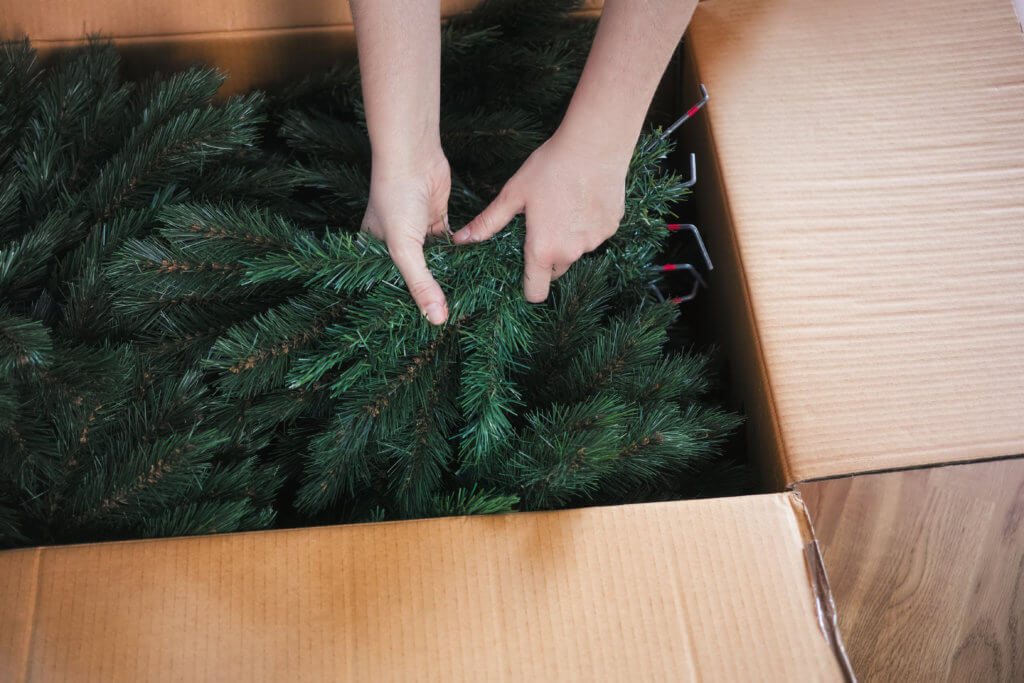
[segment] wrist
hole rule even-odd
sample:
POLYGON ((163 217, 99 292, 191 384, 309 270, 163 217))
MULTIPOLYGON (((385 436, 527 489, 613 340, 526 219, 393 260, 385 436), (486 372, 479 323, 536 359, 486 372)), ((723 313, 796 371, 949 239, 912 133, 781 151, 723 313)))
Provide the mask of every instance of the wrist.
POLYGON ((432 133, 424 132, 410 137, 396 136, 390 137, 381 144, 375 144, 371 136, 372 175, 381 174, 391 176, 419 173, 444 159, 439 133, 435 125, 432 133))
POLYGON ((634 131, 630 126, 620 124, 616 125, 604 125, 604 120, 597 122, 571 118, 567 115, 553 136, 560 144, 571 150, 578 156, 585 159, 590 163, 603 165, 628 166, 639 134, 639 130, 634 131))
POLYGON ((615 107, 599 106, 595 103, 580 102, 575 96, 556 133, 558 137, 576 149, 584 150, 593 155, 595 159, 618 163, 628 164, 639 136, 642 125, 642 118, 638 120, 627 111, 618 111, 615 107))

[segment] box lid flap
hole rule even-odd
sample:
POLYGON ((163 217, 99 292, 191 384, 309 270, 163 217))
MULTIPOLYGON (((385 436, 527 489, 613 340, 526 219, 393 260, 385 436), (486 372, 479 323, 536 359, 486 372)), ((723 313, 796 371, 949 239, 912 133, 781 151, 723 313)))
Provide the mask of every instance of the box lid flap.
POLYGON ((0 668, 6 680, 294 680, 378 680, 385 679, 482 680, 795 680, 842 680, 838 661, 820 629, 804 551, 807 519, 793 494, 770 495, 486 517, 456 518, 6 551, 0 557, 0 668))
POLYGON ((817 0, 710 0, 700 4, 688 34, 698 73, 712 94, 707 113, 763 369, 767 379, 788 482, 865 471, 1016 454, 1024 451, 1024 54, 1022 30, 1009 0, 935 0, 821 2, 817 0))
MULTIPOLYGON (((5 2, 1 33, 7 37, 28 35, 37 45, 63 41, 77 42, 90 33, 99 33, 114 38, 135 38, 193 34, 348 26, 352 24, 352 13, 346 0, 322 0, 298 2, 281 2, 277 0, 220 0, 216 2, 184 3, 173 0, 149 0, 145 3, 134 0, 82 0, 72 3, 61 0, 36 0, 30 3, 5 2)), ((480 4, 480 0, 441 0, 441 11, 446 16, 467 11, 480 4)), ((600 7, 601 0, 585 0, 581 5, 580 10, 593 10, 600 7)))

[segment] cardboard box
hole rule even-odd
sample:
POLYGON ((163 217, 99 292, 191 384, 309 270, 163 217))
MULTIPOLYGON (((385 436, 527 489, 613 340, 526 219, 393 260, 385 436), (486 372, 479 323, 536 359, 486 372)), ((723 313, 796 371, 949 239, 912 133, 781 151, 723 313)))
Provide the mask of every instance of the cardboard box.
POLYGON ((754 680, 762 676, 839 678, 836 660, 819 627, 803 548, 809 537, 800 502, 790 493, 739 498, 511 515, 357 525, 10 551, 0 554, 0 625, 0 671, 13 680, 50 681, 224 680, 229 681, 340 680, 754 680))
POLYGON ((767 454, 766 471, 777 487, 815 478, 1021 454, 1024 447, 1024 36, 1009 0, 853 2, 714 0, 700 5, 688 37, 690 59, 712 95, 702 131, 692 136, 691 146, 699 148, 702 221, 719 264, 711 290, 717 296, 757 447, 767 454))
MULTIPOLYGON (((296 3, 279 0, 224 0, 182 3, 171 0, 91 0, 72 4, 59 0, 41 0, 29 3, 12 0, 0 0, 0 38, 30 36, 41 57, 81 43, 84 35, 96 33, 115 38, 125 55, 126 76, 134 77, 156 71, 168 72, 196 64, 214 65, 232 75, 218 93, 222 96, 273 86, 308 71, 324 69, 356 53, 351 11, 346 0, 304 0, 296 3)), ((441 0, 442 11, 447 17, 477 5, 481 0, 441 0)), ((601 0, 581 0, 579 13, 595 15, 600 12, 601 0)))
MULTIPOLYGON (((718 264, 711 287, 736 388, 748 414, 751 447, 776 492, 804 479, 1017 454, 1024 450, 1024 39, 1010 1, 709 0, 697 9, 687 44, 690 80, 705 82, 713 98, 682 146, 698 150, 700 222, 718 264)), ((832 628, 829 597, 806 518, 796 493, 478 518, 460 518, 0 552, 0 674, 13 680, 148 680, 523 679, 838 680, 850 675, 832 628)), ((122 0, 71 9, 52 1, 25 6, 6 0, 4 29, 26 30, 55 48, 75 40, 82 26, 116 35, 140 67, 159 62, 169 69, 199 58, 231 69, 234 89, 270 83, 289 72, 329 61, 352 44, 341 2, 291 6, 236 0, 200 10, 168 4, 142 12, 122 0)))

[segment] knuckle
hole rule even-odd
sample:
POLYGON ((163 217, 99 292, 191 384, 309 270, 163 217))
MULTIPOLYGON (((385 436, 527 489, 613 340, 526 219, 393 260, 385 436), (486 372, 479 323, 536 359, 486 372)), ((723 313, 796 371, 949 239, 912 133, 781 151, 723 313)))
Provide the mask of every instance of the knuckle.
POLYGON ((434 293, 432 283, 424 280, 415 280, 407 284, 410 292, 414 298, 418 300, 434 293))
POLYGON ((360 231, 364 232, 379 238, 379 234, 378 223, 369 216, 363 217, 360 227, 360 231))
POLYGON ((499 192, 498 199, 505 202, 514 201, 517 194, 517 184, 514 176, 508 180, 499 192))
POLYGON ((574 244, 572 245, 567 245, 561 252, 557 261, 560 263, 572 263, 578 260, 586 251, 583 244, 574 244))
POLYGON ((546 246, 528 245, 524 249, 524 256, 526 261, 530 263, 542 263, 550 260, 551 252, 546 246))

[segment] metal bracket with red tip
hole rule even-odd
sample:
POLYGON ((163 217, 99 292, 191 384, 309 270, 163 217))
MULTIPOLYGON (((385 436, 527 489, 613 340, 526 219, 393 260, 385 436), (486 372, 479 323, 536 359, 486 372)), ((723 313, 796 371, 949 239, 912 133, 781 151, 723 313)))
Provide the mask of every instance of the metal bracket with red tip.
POLYGON ((661 272, 682 271, 686 271, 691 274, 693 282, 690 292, 684 296, 679 296, 666 299, 656 285, 652 283, 652 288, 656 296, 661 303, 667 301, 674 304, 679 304, 695 299, 701 286, 707 287, 707 283, 697 269, 691 264, 668 264, 653 267, 661 272))
MULTIPOLYGON (((662 141, 674 133, 679 127, 703 108, 710 98, 707 90, 702 82, 699 86, 701 93, 701 99, 687 110, 684 114, 663 131, 656 141, 662 141)), ((655 145, 653 141, 648 146, 648 150, 655 145)))
POLYGON ((693 224, 669 224, 665 226, 671 232, 688 231, 693 235, 694 239, 698 246, 708 271, 714 270, 714 266, 710 258, 709 254, 699 231, 697 227, 693 224))
MULTIPOLYGON (((690 263, 682 264, 669 264, 651 267, 661 272, 686 271, 692 276, 693 284, 690 292, 684 296, 672 297, 669 302, 677 304, 692 300, 696 297, 700 287, 708 287, 706 282, 698 269, 690 263)), ((661 133, 659 137, 649 143, 644 151, 648 151, 653 148, 656 143, 664 140, 671 135, 683 124, 703 108, 709 99, 709 94, 704 84, 699 84, 701 95, 700 100, 692 106, 680 117, 661 133)), ((703 259, 708 271, 712 271, 714 267, 704 242, 697 227, 692 224, 670 224, 665 227, 671 232, 688 231, 692 234, 699 248, 703 259)), ((685 188, 691 187, 697 182, 696 154, 690 153, 690 177, 681 184, 685 188)), ((651 287, 660 302, 667 301, 656 284, 652 283, 651 287)))
MULTIPOLYGON (((697 268, 687 262, 683 264, 668 264, 654 267, 662 272, 685 271, 690 273, 693 280, 693 284, 690 291, 687 295, 670 298, 668 301, 675 304, 686 302, 695 299, 699 290, 702 286, 706 288, 707 284, 697 268)), ((655 291, 659 295, 659 299, 664 300, 664 297, 660 295, 660 291, 655 286, 655 291)))
POLYGON ((690 153, 689 162, 690 160, 690 177, 680 185, 684 188, 692 187, 697 181, 697 177, 696 156, 694 153, 690 153))
MULTIPOLYGON (((708 286, 700 272, 694 265, 687 263, 680 263, 651 266, 658 271, 663 272, 685 271, 691 275, 693 282, 690 292, 684 296, 673 297, 667 301, 676 304, 683 303, 695 299, 700 288, 708 286)), ((692 224, 669 224, 665 227, 671 232, 687 231, 693 235, 708 271, 712 271, 714 267, 698 228, 692 224)), ((657 286, 652 284, 653 289, 659 301, 664 302, 665 298, 657 286)))

